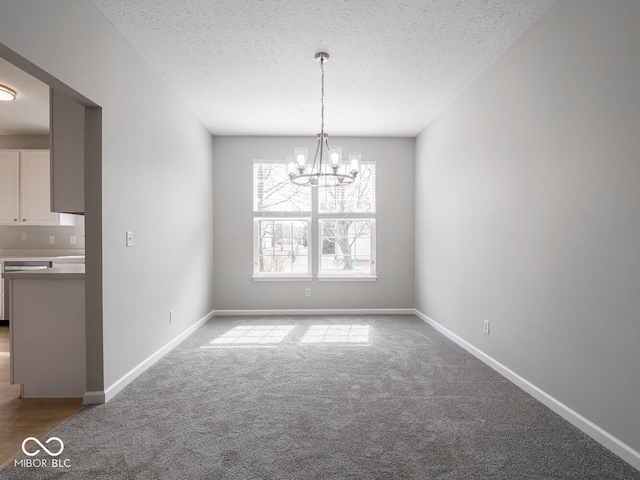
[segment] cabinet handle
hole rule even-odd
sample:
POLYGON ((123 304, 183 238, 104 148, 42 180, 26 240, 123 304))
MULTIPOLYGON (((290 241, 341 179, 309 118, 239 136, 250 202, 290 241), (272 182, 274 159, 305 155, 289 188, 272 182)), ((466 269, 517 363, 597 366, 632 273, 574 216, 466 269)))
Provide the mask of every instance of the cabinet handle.
POLYGON ((17 222, 19 220, 16 218, 14 218, 14 222, 17 222))
POLYGON ((26 222, 26 219, 21 220, 24 222, 26 222))

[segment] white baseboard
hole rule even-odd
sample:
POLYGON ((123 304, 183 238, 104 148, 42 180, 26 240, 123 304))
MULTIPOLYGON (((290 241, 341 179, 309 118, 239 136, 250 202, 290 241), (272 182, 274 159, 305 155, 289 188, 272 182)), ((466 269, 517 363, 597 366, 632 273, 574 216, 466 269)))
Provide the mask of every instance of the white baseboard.
POLYGON ((418 310, 414 310, 415 314, 431 326, 469 352, 542 403, 556 413, 586 434, 635 468, 640 470, 640 453, 635 450, 606 431, 530 382, 480 350, 418 310))
POLYGON ((399 314, 414 315, 416 311, 412 308, 397 308, 395 309, 308 309, 254 310, 214 310, 214 316, 276 316, 299 315, 372 315, 386 315, 399 314))
POLYGON ((101 404, 105 403, 105 391, 87 391, 83 396, 83 405, 88 405, 101 404))
POLYGON ((214 316, 214 311, 211 311, 172 340, 148 357, 110 386, 103 392, 98 391, 86 392, 83 398, 83 404, 97 404, 106 403, 121 391, 125 387, 169 352, 201 326, 214 316))

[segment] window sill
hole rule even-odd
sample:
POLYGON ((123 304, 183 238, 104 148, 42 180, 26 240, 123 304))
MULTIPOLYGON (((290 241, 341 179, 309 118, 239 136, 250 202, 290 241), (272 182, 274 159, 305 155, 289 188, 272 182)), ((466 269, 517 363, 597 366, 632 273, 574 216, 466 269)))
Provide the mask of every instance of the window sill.
POLYGON ((377 275, 318 275, 318 281, 377 281, 377 275))
POLYGON ((313 277, 310 275, 253 275, 252 277, 254 281, 312 281, 313 277))

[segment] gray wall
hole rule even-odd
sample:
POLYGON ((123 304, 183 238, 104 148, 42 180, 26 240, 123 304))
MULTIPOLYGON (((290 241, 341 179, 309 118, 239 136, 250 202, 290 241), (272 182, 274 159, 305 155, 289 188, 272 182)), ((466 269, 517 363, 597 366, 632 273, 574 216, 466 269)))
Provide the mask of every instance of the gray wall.
POLYGON ((640 158, 640 64, 637 50, 640 43, 640 3, 636 1, 597 1, 561 0, 495 64, 479 78, 417 139, 416 192, 416 308, 636 450, 640 452, 640 375, 640 318, 640 158), (491 320, 491 335, 482 334, 483 319, 491 320))
POLYGON ((414 138, 330 138, 331 144, 342 145, 344 152, 359 151, 365 160, 377 160, 377 282, 338 281, 324 282, 253 281, 252 210, 252 159, 284 159, 297 146, 307 146, 310 152, 315 152, 315 136, 303 137, 214 137, 215 246, 215 280, 214 301, 216 310, 348 309, 412 308, 414 303, 413 293, 414 209, 413 179, 414 161, 414 138), (305 288, 312 288, 312 297, 305 297, 305 288))
MULTIPOLYGON (((146 359, 213 309, 211 292, 213 279, 213 190, 211 136, 131 47, 91 2, 68 0, 53 2, 0 0, 0 43, 36 66, 102 107, 102 184, 101 209, 86 213, 87 227, 100 215, 102 252, 89 249, 92 230, 87 228, 87 265, 102 265, 100 292, 87 292, 89 301, 103 304, 104 385, 108 388, 146 359), (126 230, 134 231, 134 247, 125 248, 126 230), (176 311, 176 322, 169 324, 169 309, 176 311)), ((87 198, 87 205, 96 205, 96 198, 87 198)), ((98 190, 90 190, 89 195, 101 195, 98 190)))
POLYGON ((48 135, 0 135, 0 149, 50 149, 50 139, 48 135))

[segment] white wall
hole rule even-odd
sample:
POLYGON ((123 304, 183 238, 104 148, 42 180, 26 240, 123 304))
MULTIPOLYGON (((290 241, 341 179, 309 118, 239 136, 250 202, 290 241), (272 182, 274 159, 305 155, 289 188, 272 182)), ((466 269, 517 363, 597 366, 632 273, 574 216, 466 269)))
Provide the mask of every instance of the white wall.
POLYGON ((417 139, 416 180, 416 308, 637 451, 640 451, 640 374, 640 320, 640 160, 640 63, 638 59, 640 3, 632 0, 599 1, 561 0, 417 139), (491 335, 482 334, 483 319, 491 320, 491 335))
MULTIPOLYGON (((109 388, 144 360, 212 310, 213 233, 211 136, 121 36, 91 2, 75 0, 46 1, 26 0, 22 1, 0 0, 0 43, 102 108, 102 211, 87 212, 87 266, 102 264, 104 387, 109 388), (102 252, 90 249, 90 214, 102 217, 102 252), (134 247, 125 248, 126 230, 134 231, 134 247), (176 322, 169 324, 169 309, 176 311, 176 322)), ((99 304, 100 296, 91 294, 89 300, 99 304)))
POLYGON ((77 250, 83 254, 85 245, 84 236, 84 216, 75 215, 75 225, 71 226, 0 226, 0 249, 16 249, 21 250, 26 249, 49 250, 77 250), (55 244, 49 244, 49 236, 55 236, 55 244), (71 245, 71 236, 76 237, 76 243, 71 245), (26 240, 21 239, 24 232, 26 235, 26 240))
POLYGON ((312 154, 315 150, 315 136, 303 137, 214 137, 215 176, 215 280, 214 301, 216 310, 350 309, 393 309, 413 307, 414 196, 413 192, 414 138, 330 138, 330 143, 342 146, 345 152, 360 151, 364 160, 376 160, 377 190, 377 282, 347 282, 289 281, 257 282, 252 280, 253 268, 252 159, 284 159, 297 146, 306 146, 312 154), (305 297, 305 288, 312 288, 312 297, 305 297))

